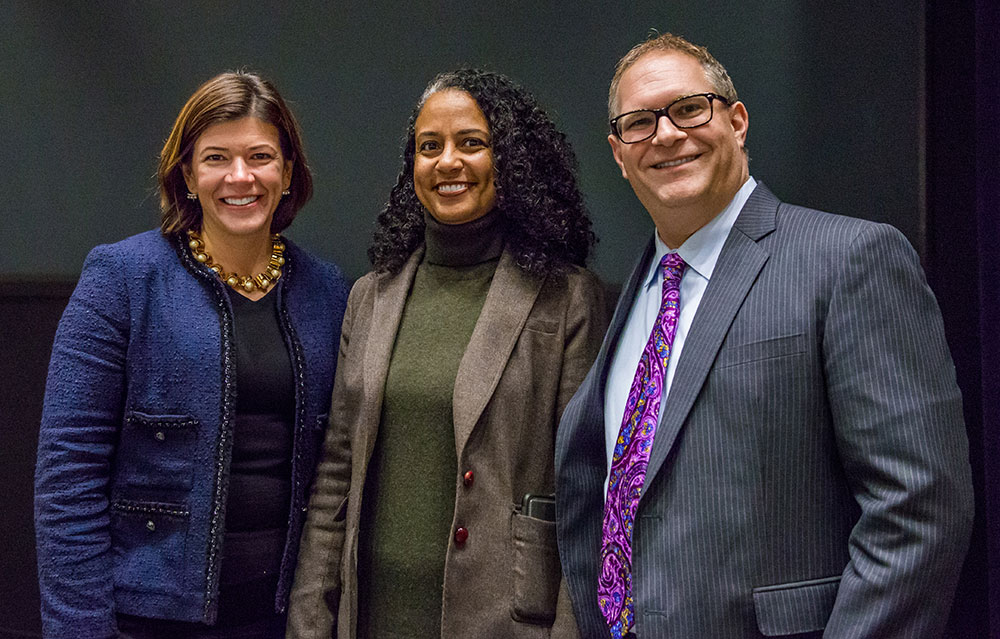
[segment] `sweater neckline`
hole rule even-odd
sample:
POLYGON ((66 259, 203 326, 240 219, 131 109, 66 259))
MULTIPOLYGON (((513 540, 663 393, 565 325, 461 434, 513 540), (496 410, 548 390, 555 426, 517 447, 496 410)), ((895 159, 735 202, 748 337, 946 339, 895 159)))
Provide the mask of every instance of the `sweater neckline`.
POLYGON ((485 215, 470 222, 453 225, 440 223, 425 211, 425 238, 426 250, 424 259, 428 264, 447 266, 471 266, 497 259, 502 253, 504 241, 502 229, 502 216, 494 209, 485 215))

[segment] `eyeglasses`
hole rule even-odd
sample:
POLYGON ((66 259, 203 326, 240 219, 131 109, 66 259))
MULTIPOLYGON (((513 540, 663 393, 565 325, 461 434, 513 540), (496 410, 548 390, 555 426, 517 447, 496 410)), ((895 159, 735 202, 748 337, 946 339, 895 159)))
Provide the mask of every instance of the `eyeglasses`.
POLYGON ((654 136, 657 130, 659 119, 665 115, 674 126, 680 129, 688 129, 702 126, 710 122, 713 116, 713 101, 717 100, 728 106, 730 102, 725 98, 713 93, 700 93, 679 98, 663 108, 651 110, 638 110, 625 113, 610 120, 612 132, 625 144, 632 144, 644 141, 654 136))

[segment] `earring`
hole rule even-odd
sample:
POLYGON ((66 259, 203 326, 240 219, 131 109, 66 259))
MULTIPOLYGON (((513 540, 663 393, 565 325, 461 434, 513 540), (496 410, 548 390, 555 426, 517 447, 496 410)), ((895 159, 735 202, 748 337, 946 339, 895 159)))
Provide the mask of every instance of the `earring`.
POLYGON ((190 200, 197 200, 198 198, 197 194, 196 194, 192 192, 187 192, 186 197, 190 200))
POLYGON ((283 196, 287 196, 290 195, 290 190, 288 189, 286 189, 281 192, 282 197, 283 196))

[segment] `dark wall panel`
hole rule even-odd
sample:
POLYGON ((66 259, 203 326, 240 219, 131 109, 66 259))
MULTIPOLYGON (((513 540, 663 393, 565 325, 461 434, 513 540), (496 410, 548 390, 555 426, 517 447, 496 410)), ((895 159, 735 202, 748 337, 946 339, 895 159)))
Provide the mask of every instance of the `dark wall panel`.
POLYGON ((461 65, 480 65, 507 73, 531 89, 551 111, 578 151, 581 182, 601 240, 593 266, 604 279, 619 284, 628 272, 637 239, 651 232, 651 222, 614 165, 607 142, 606 92, 615 61, 652 28, 679 33, 707 46, 729 69, 750 114, 751 172, 785 199, 846 214, 892 222, 919 244, 920 172, 921 4, 900 0, 849 0, 837 3, 803 3, 795 0, 580 2, 443 3, 249 2, 217 3, 133 3, 106 0, 57 4, 12 0, 5 3, 0 48, 0 137, 9 151, 0 155, 0 188, 7 213, 0 217, 0 234, 12 241, 0 255, 0 274, 77 275, 88 248, 153 227, 157 219, 157 199, 153 193, 156 155, 184 99, 204 80, 221 70, 246 66, 270 75, 299 112, 316 177, 316 197, 289 232, 293 238, 324 256, 339 261, 353 278, 367 271, 366 249, 375 217, 396 178, 403 128, 414 100, 434 73, 461 65))
POLYGON ((0 316, 4 321, 2 349, 0 353, 0 379, 4 382, 0 395, 0 536, 0 635, 3 639, 38 636, 40 623, 33 528, 33 476, 43 390, 51 346, 58 320, 67 302, 73 283, 35 281, 14 284, 0 281, 0 316))

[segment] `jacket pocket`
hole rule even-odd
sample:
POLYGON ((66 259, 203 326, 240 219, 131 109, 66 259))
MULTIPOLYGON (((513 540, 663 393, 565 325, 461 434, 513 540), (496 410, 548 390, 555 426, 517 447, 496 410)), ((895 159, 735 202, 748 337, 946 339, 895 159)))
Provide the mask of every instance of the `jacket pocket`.
POLYGON ((530 517, 514 512, 512 518, 513 570, 513 595, 511 615, 517 621, 551 626, 555 618, 561 572, 557 548, 555 523, 530 517))
POLYGON ((806 352, 807 348, 806 336, 802 334, 795 334, 761 340, 749 343, 734 345, 726 345, 720 351, 716 361, 716 368, 723 368, 765 360, 791 356, 806 352))
POLYGON ((193 463, 195 456, 199 422, 194 417, 178 415, 155 415, 132 411, 126 414, 117 454, 119 478, 127 487, 188 490, 192 487, 193 463))
POLYGON ((190 513, 186 504, 131 500, 115 500, 111 506, 112 546, 115 586, 132 590, 176 594, 183 594, 186 543, 190 513))
POLYGON ((526 323, 524 329, 530 331, 545 334, 553 335, 557 333, 559 329, 559 322, 556 320, 545 320, 537 318, 529 318, 526 323))
POLYGON ((753 588, 753 597, 759 631, 765 636, 783 636, 823 630, 833 609, 841 577, 832 577, 753 588))

